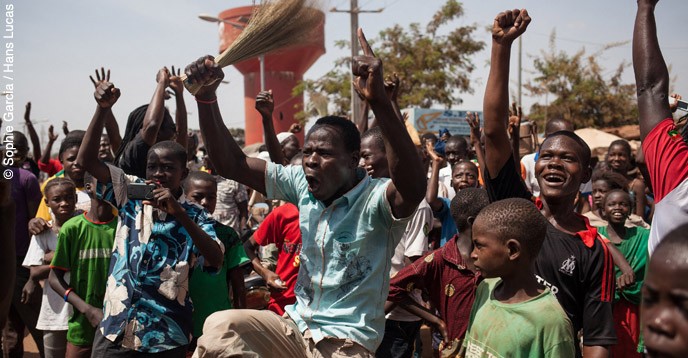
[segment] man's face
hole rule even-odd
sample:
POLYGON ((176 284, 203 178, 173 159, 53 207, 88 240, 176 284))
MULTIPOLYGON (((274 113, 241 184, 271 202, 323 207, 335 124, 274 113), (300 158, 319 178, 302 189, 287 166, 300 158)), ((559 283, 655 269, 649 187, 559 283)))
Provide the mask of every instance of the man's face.
POLYGON ((112 154, 110 142, 107 136, 102 136, 100 142, 98 156, 101 161, 109 162, 113 162, 114 160, 113 154, 112 154))
POLYGON ((84 171, 76 162, 77 155, 80 148, 75 146, 70 148, 69 148, 63 152, 60 158, 62 164, 66 175, 70 179, 76 183, 79 187, 83 186, 84 171))
POLYGON ((679 258, 680 254, 671 254, 669 248, 655 251, 649 263, 647 274, 645 278, 642 290, 641 313, 642 331, 646 347, 650 357, 688 357, 688 279, 688 263, 685 258, 679 258))
POLYGON ((213 213, 215 209, 217 201, 217 184, 206 180, 194 180, 187 184, 187 188, 186 197, 191 201, 204 207, 209 213, 213 213))
POLYGON ((448 163, 453 167, 456 164, 461 160, 465 159, 467 155, 466 148, 462 147, 459 142, 449 140, 445 147, 445 152, 448 163))
POLYGON ((603 210, 604 214, 603 218, 613 224, 624 224, 631 211, 631 201, 630 196, 626 193, 618 191, 614 191, 607 194, 604 200, 604 206, 603 210))
POLYGON ((384 147, 381 148, 373 137, 366 137, 361 142, 361 161, 363 167, 372 178, 389 178, 390 176, 388 163, 384 147))
POLYGON ((347 152, 340 131, 332 126, 322 125, 312 130, 305 143, 303 153, 303 167, 308 185, 308 189, 316 199, 328 203, 346 193, 350 188, 350 184, 355 178, 355 173, 359 160, 359 152, 347 152))
POLYGON ((478 183, 478 177, 477 168, 473 165, 467 162, 463 162, 453 167, 452 176, 452 185, 453 189, 457 192, 465 188, 472 187, 477 187, 478 183))
MULTIPOLYGON (((535 174, 541 189, 541 197, 548 199, 563 199, 577 194, 581 183, 588 180, 590 176, 590 169, 583 167, 584 158, 581 157, 581 150, 580 146, 574 139, 564 136, 559 135, 548 139, 543 144, 540 150, 539 158, 535 165, 535 174)), ((588 158, 585 158, 586 163, 588 158)))
POLYGON ((185 165, 182 165, 176 157, 167 149, 156 149, 149 151, 147 159, 146 179, 158 182, 162 187, 174 190, 180 188, 181 182, 188 172, 185 165))
POLYGON ((295 156, 300 150, 298 139, 294 136, 289 136, 281 145, 284 156, 289 160, 295 156))
POLYGON ((503 241, 497 235, 491 231, 483 221, 478 218, 473 225, 472 230, 473 250, 471 253, 471 258, 474 262, 476 269, 480 271, 485 278, 500 277, 509 260, 509 252, 507 247, 503 241))

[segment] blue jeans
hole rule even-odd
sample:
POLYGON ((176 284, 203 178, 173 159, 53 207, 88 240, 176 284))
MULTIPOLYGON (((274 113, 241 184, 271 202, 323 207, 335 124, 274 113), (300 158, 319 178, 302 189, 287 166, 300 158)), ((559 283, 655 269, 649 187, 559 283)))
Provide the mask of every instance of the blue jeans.
POLYGON ((376 357, 381 358, 409 358, 413 356, 414 346, 415 341, 420 329, 422 321, 409 322, 389 320, 386 320, 384 337, 376 352, 376 357))

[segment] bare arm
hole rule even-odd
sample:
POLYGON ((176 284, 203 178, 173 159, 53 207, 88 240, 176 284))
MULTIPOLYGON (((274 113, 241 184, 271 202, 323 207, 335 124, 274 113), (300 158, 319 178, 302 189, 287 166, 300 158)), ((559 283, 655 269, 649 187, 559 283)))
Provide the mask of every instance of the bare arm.
POLYGON ((634 213, 641 217, 645 217, 645 209, 647 205, 647 198, 645 192, 646 187, 643 182, 639 180, 635 180, 634 186, 630 189, 635 193, 635 204, 634 213))
POLYGON ((184 87, 180 75, 180 71, 178 68, 175 73, 175 66, 170 67, 172 71, 169 81, 169 85, 174 92, 176 105, 175 120, 177 133, 176 134, 176 142, 188 149, 188 131, 187 112, 185 102, 183 96, 184 87))
POLYGON ((482 146, 480 140, 481 135, 479 114, 468 112, 466 120, 471 128, 470 142, 474 149, 478 162, 479 167, 482 172, 485 167, 485 154, 482 146))
POLYGON ((622 273, 622 275, 617 278, 617 289, 622 290, 635 282, 635 275, 630 265, 624 256, 612 242, 606 242, 607 247, 612 257, 614 264, 619 268, 622 273))
POLYGON ((51 155, 53 145, 57 139, 58 135, 54 133, 54 128, 51 124, 49 127, 48 138, 49 139, 47 144, 40 159, 41 163, 48 165, 51 155))
MULTIPOLYGON (((119 130, 119 127, 111 110, 106 115, 105 123, 105 127, 112 151, 116 153, 118 149, 121 144, 122 140, 119 130)), ((110 82, 110 70, 108 69, 106 74, 104 67, 100 67, 100 73, 97 68, 95 71, 96 79, 91 76, 89 76, 92 82, 96 88, 100 82, 110 82)), ((66 121, 65 123, 65 129, 66 127, 66 121)))
POLYGON ((261 193, 265 193, 265 172, 266 164, 263 160, 247 157, 236 143, 223 122, 219 109, 215 92, 217 87, 224 76, 224 74, 219 66, 213 62, 212 56, 205 56, 187 66, 185 70, 187 81, 198 82, 204 84, 196 95, 198 107, 200 128, 209 157, 218 174, 223 177, 234 180, 253 188, 261 193))
POLYGON ((426 175, 415 147, 404 125, 400 120, 385 92, 382 63, 374 54, 361 29, 358 29, 358 36, 364 55, 355 57, 353 61, 354 87, 368 102, 382 131, 392 183, 387 187, 387 197, 392 207, 393 214, 397 217, 407 217, 413 213, 426 192, 426 175))
POLYGON ((153 146, 156 142, 158 133, 164 119, 164 103, 165 89, 169 86, 170 76, 169 72, 166 67, 159 71, 156 77, 157 85, 145 114, 141 131, 143 141, 149 146, 153 146))
POLYGON ((443 206, 442 200, 438 198, 439 174, 440 169, 446 165, 445 160, 435 153, 430 142, 426 142, 427 151, 431 158, 431 176, 427 186, 425 199, 430 206, 433 212, 439 212, 443 206))
POLYGON ((246 308, 246 293, 244 279, 242 269, 237 267, 236 268, 230 269, 228 273, 231 289, 232 287, 233 299, 233 309, 242 309, 246 308))
POLYGON ((520 168, 520 126, 522 119, 522 110, 521 106, 517 106, 515 102, 514 102, 510 111, 509 119, 508 123, 510 135, 511 136, 512 152, 516 168, 520 168))
MULTIPOLYGON (((97 308, 85 302, 77 293, 70 291, 67 302, 68 302, 77 310, 86 316, 92 326, 96 328, 103 317, 102 309, 97 308)), ((50 271, 48 282, 52 288, 59 296, 64 297, 66 291, 69 287, 64 278, 65 271, 53 268, 50 271)))
POLYGON ((273 120, 274 100, 271 91, 261 91, 256 97, 255 108, 261 115, 263 127, 263 132, 265 139, 265 143, 271 160, 275 163, 286 165, 288 164, 282 150, 282 147, 277 138, 274 126, 273 120))
POLYGON ((244 248, 247 255, 251 261, 253 268, 266 282, 268 286, 274 289, 281 290, 287 289, 287 287, 283 285, 279 276, 274 272, 270 270, 262 265, 260 260, 255 254, 258 245, 254 237, 252 235, 244 244, 244 248))
POLYGON ((490 71, 486 88, 483 111, 484 116, 485 148, 485 156, 487 169, 491 177, 495 178, 507 160, 511 159, 513 154, 507 131, 505 118, 508 118, 508 110, 509 102, 508 93, 510 54, 513 41, 524 32, 530 21, 527 10, 520 10, 506 11, 498 14, 493 23, 492 35, 493 39, 492 46, 490 71))
POLYGON ((667 68, 658 43, 654 10, 658 0, 639 0, 634 29, 632 50, 633 54, 633 64, 637 89, 641 141, 643 141, 649 132, 663 119, 672 117, 668 102, 669 76, 667 68))
POLYGON ((31 142, 32 146, 33 158, 37 161, 41 158, 41 154, 40 141, 36 131, 30 119, 31 106, 31 102, 27 102, 25 109, 24 117, 26 126, 31 142))

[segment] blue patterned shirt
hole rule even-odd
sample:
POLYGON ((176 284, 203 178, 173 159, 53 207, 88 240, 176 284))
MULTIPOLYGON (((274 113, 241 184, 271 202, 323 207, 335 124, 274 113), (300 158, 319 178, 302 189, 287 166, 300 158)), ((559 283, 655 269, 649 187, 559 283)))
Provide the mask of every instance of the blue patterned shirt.
POLYGON ((326 337, 348 338, 374 353, 381 341, 385 325, 384 303, 388 295, 391 263, 391 259, 411 217, 403 219, 394 218, 386 194, 390 179, 372 179, 361 170, 357 171, 360 181, 349 191, 326 207, 321 201, 315 199, 309 191, 302 166, 284 166, 267 163, 266 174, 266 189, 268 197, 288 201, 298 206, 302 241, 298 278, 295 287, 296 303, 285 307, 285 311, 297 324, 301 332, 309 329, 316 343, 326 337))
MULTIPOLYGON (((188 344, 192 328, 192 304, 188 292, 189 271, 194 267, 202 267, 203 259, 185 228, 172 216, 157 210, 139 200, 127 200, 126 184, 130 182, 144 182, 139 178, 125 175, 119 168, 109 165, 112 183, 97 183, 97 193, 119 210, 119 220, 115 236, 115 243, 112 254, 103 307, 104 316, 98 328, 105 338, 125 348, 147 353, 162 352, 188 344)), ((222 243, 218 240, 213 226, 214 222, 203 208, 186 200, 183 193, 178 200, 190 218, 223 248, 222 243)))

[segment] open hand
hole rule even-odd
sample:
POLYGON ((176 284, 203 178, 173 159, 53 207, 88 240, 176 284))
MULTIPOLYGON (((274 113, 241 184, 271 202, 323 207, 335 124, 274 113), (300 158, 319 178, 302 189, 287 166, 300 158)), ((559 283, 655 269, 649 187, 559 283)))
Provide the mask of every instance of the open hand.
POLYGON ((224 73, 219 65, 214 62, 214 56, 207 55, 200 58, 194 62, 186 66, 185 71, 187 78, 184 85, 194 84, 198 84, 202 86, 195 94, 196 98, 202 100, 212 100, 216 99, 215 91, 224 77, 224 73))
POLYGON ((272 115, 274 110, 274 101, 271 90, 267 91, 261 91, 256 97, 255 108, 261 115, 263 119, 272 119, 272 115))
POLYGON ((471 144, 475 145, 475 144, 480 142, 481 132, 479 114, 471 112, 467 112, 466 121, 471 128, 470 139, 471 144))
POLYGON ((359 95, 369 103, 385 101, 389 101, 385 89, 383 73, 383 68, 381 60, 375 56, 372 49, 366 39, 362 29, 358 28, 358 39, 363 52, 363 56, 355 56, 352 60, 352 70, 354 77, 353 84, 354 88, 359 95))
POLYGON ((515 39, 525 32, 527 27, 531 21, 531 19, 526 9, 515 9, 513 10, 509 10, 499 13, 496 17, 493 24, 492 33, 493 40, 502 45, 511 45, 515 39))
POLYGON ((52 125, 49 126, 48 134, 48 138, 50 142, 55 142, 57 139, 59 135, 55 133, 54 132, 54 126, 52 125))
POLYGON ((514 135, 520 135, 519 133, 520 129, 520 125, 522 121, 522 107, 513 102, 512 106, 509 110, 508 129, 509 134, 513 136, 514 135))
POLYGON ((426 150, 431 159, 434 163, 437 163, 442 167, 446 166, 446 159, 435 152, 434 148, 431 142, 427 141, 425 144, 426 150))
POLYGON ((106 74, 104 67, 101 67, 100 72, 100 74, 97 68, 95 71, 96 76, 96 80, 92 76, 88 76, 96 89, 100 83, 105 82, 109 82, 110 80, 110 70, 108 69, 106 74))
POLYGON ((183 82, 181 78, 181 69, 175 69, 175 66, 171 66, 171 70, 169 80, 169 87, 173 90, 173 94, 177 97, 183 94, 184 87, 183 82))

